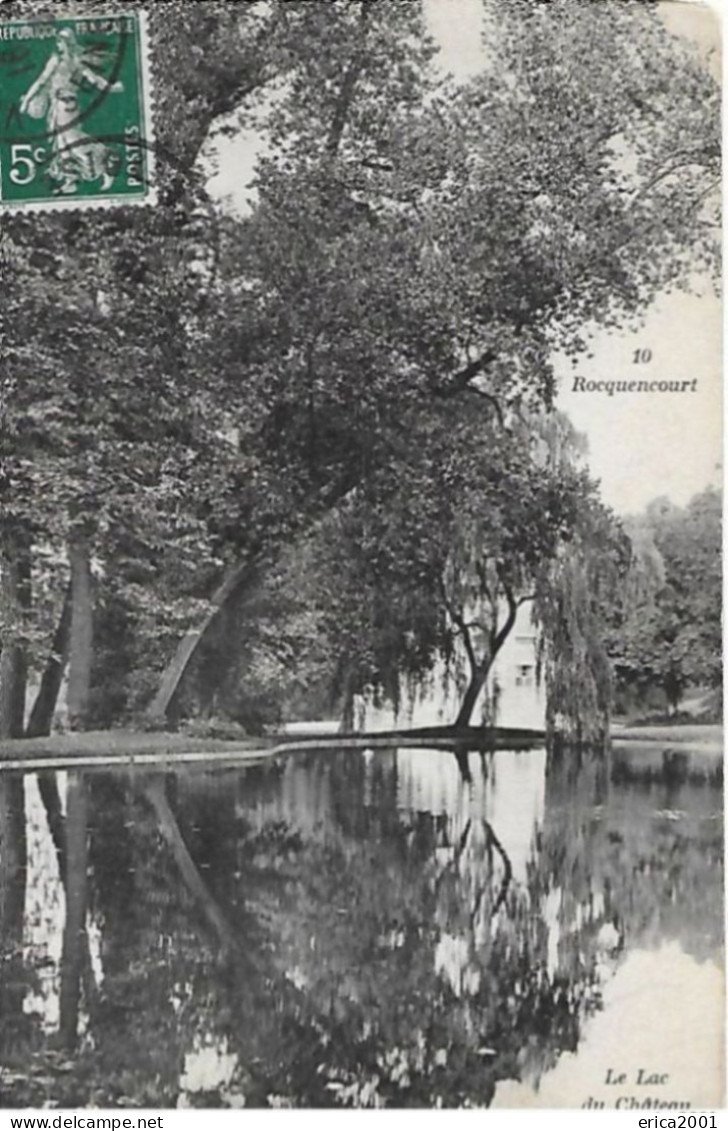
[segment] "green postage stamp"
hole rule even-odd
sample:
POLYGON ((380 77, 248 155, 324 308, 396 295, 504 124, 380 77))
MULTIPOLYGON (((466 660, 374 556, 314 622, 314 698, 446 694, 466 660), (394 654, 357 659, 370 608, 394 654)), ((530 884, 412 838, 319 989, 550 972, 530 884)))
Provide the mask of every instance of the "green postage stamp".
POLYGON ((30 20, 0 21, 0 211, 154 204, 154 160, 146 14, 135 12, 121 15, 30 20))

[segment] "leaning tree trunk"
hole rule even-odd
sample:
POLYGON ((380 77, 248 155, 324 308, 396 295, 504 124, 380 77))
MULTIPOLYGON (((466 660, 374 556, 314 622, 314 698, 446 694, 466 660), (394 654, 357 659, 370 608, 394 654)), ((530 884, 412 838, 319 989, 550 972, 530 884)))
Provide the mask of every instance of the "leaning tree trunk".
POLYGON ((181 682, 198 647, 215 623, 218 617, 238 594, 243 587, 252 583, 258 576, 259 562, 250 561, 233 569, 224 579, 211 598, 210 609, 199 627, 188 631, 178 646, 174 655, 164 671, 158 690, 146 712, 148 721, 157 726, 163 726, 173 700, 178 692, 181 682))
MULTIPOLYGON (((251 548, 245 561, 230 569, 213 594, 209 602, 210 607, 200 625, 187 632, 164 670, 157 692, 146 711, 147 721, 153 726, 163 726, 188 668, 199 646, 215 625, 217 619, 246 588, 255 586, 270 556, 270 546, 268 552, 258 543, 251 548)), ((348 477, 336 485, 323 502, 321 513, 329 513, 355 486, 357 482, 348 477)))
POLYGON ((72 593, 70 585, 65 594, 60 617, 54 635, 50 651, 35 700, 33 704, 25 731, 25 737, 42 737, 50 734, 69 652, 72 603, 72 593))
POLYGON ((459 728, 469 726, 479 697, 486 683, 492 664, 492 660, 479 666, 472 676, 463 698, 461 705, 455 720, 455 727, 459 728))
POLYGON ((224 952, 230 955, 235 955, 239 947, 235 933, 217 902, 202 878, 186 844, 166 795, 164 778, 156 775, 145 785, 144 794, 156 813, 161 833, 171 850, 180 873, 185 884, 196 901, 206 920, 213 930, 224 952))

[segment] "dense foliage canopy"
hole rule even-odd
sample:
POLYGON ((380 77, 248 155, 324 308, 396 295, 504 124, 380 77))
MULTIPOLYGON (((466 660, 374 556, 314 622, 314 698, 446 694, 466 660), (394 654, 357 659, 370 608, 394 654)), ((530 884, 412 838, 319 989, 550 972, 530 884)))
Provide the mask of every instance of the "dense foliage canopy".
POLYGON ((652 688, 660 688, 673 712, 689 687, 719 691, 722 683, 722 648, 721 625, 722 589, 721 553, 722 539, 722 496, 717 490, 710 488, 695 496, 685 508, 679 508, 665 499, 657 499, 630 522, 634 551, 631 583, 625 591, 622 616, 611 638, 609 650, 620 686, 626 693, 632 690, 645 697, 652 688))
MULTIPOLYGON (((526 432, 553 404, 553 351, 582 356, 589 325, 617 326, 641 314, 655 294, 714 266, 713 200, 718 163, 718 92, 699 61, 669 35, 651 4, 484 2, 486 45, 484 71, 464 84, 441 76, 421 4, 389 0, 202 4, 172 1, 153 6, 152 23, 161 199, 158 209, 2 218, 2 497, 4 730, 18 732, 25 666, 46 675, 70 654, 73 723, 114 722, 149 702, 160 670, 170 661, 154 713, 165 717, 206 627, 289 548, 323 522, 356 534, 364 586, 346 570, 331 600, 348 607, 342 624, 362 645, 354 666, 371 669, 371 631, 356 634, 357 620, 382 624, 382 610, 367 610, 351 588, 373 601, 379 581, 391 579, 393 602, 412 606, 393 615, 389 667, 422 669, 457 631, 474 586, 485 596, 476 567, 487 560, 486 588, 506 577, 514 600, 521 600, 590 489, 574 472, 541 477, 526 432), (264 137, 247 213, 223 211, 208 198, 201 152, 212 131, 246 127, 264 137), (72 609, 64 635, 61 612, 69 583, 72 609)), ((6 16, 50 16, 55 7, 44 0, 11 0, 6 16)), ((105 11, 137 5, 99 2, 105 11)))

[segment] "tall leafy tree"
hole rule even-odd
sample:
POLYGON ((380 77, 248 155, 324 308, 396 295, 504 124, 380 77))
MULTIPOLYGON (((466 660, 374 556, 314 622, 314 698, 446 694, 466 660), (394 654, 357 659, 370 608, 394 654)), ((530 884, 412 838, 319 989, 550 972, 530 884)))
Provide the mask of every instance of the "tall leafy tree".
POLYGON ((402 90, 399 67, 371 101, 372 83, 385 48, 371 7, 350 5, 336 33, 337 57, 323 56, 306 80, 284 89, 269 118, 270 146, 259 165, 256 206, 239 227, 239 248, 229 261, 236 284, 229 323, 232 384, 247 389, 252 374, 261 393, 244 443, 265 448, 271 483, 282 484, 305 516, 312 500, 325 510, 383 480, 404 442, 425 446, 437 419, 446 429, 450 404, 486 398, 499 422, 521 406, 549 405, 554 385, 549 359, 557 346, 579 359, 589 323, 612 326, 639 316, 659 289, 687 279, 697 262, 713 256, 710 218, 717 171, 716 92, 711 79, 669 36, 656 13, 641 5, 486 5, 489 35, 499 54, 472 83, 455 89, 424 74, 402 90), (594 33, 609 43, 593 66, 588 46, 594 33), (558 131, 553 128, 556 107, 569 106, 558 131), (677 117, 673 74, 679 64, 677 117), (275 333, 250 334, 256 323, 275 333))
POLYGON ((651 687, 661 687, 671 710, 675 712, 688 686, 720 689, 722 677, 721 613, 722 597, 721 554, 722 500, 719 491, 709 488, 694 497, 686 508, 679 508, 665 499, 658 499, 632 521, 633 570, 644 582, 627 590, 622 609, 622 619, 612 639, 610 650, 619 683, 644 695, 651 687), (654 563, 651 571, 646 570, 645 563, 654 563))

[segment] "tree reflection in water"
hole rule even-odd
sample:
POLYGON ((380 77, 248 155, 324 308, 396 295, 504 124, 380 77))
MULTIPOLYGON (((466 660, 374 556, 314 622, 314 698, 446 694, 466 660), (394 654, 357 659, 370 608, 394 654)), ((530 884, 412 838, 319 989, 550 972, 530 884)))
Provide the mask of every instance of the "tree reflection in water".
POLYGON ((720 951, 721 834, 708 812, 721 804, 717 792, 688 787, 668 805, 659 787, 608 787, 602 760, 548 759, 542 805, 520 863, 509 848, 513 804, 503 807, 506 758, 530 775, 544 775, 543 760, 527 754, 470 758, 471 783, 444 782, 452 764, 443 753, 424 752, 415 766, 393 752, 380 755, 311 755, 296 762, 233 773, 167 776, 90 775, 71 784, 67 798, 69 884, 61 977, 60 1041, 75 1051, 60 1057, 38 1014, 26 1011, 33 979, 32 948, 21 951, 24 871, 16 806, 1 805, 3 946, 1 1087, 3 1105, 146 1106, 488 1105, 501 1078, 538 1080, 564 1050, 576 1050, 584 1020, 599 1007, 601 988, 627 948, 673 938, 698 959, 720 951), (91 977, 86 927, 98 940, 98 988, 91 977), (12 1055, 22 1029, 27 1054, 21 1067, 12 1055))
POLYGON ((27 1025, 23 1012, 23 1004, 27 988, 27 975, 23 961, 23 936, 27 859, 24 783, 22 776, 7 774, 0 777, 0 1064, 15 1065, 17 1055, 22 1055, 27 1041, 27 1025))

